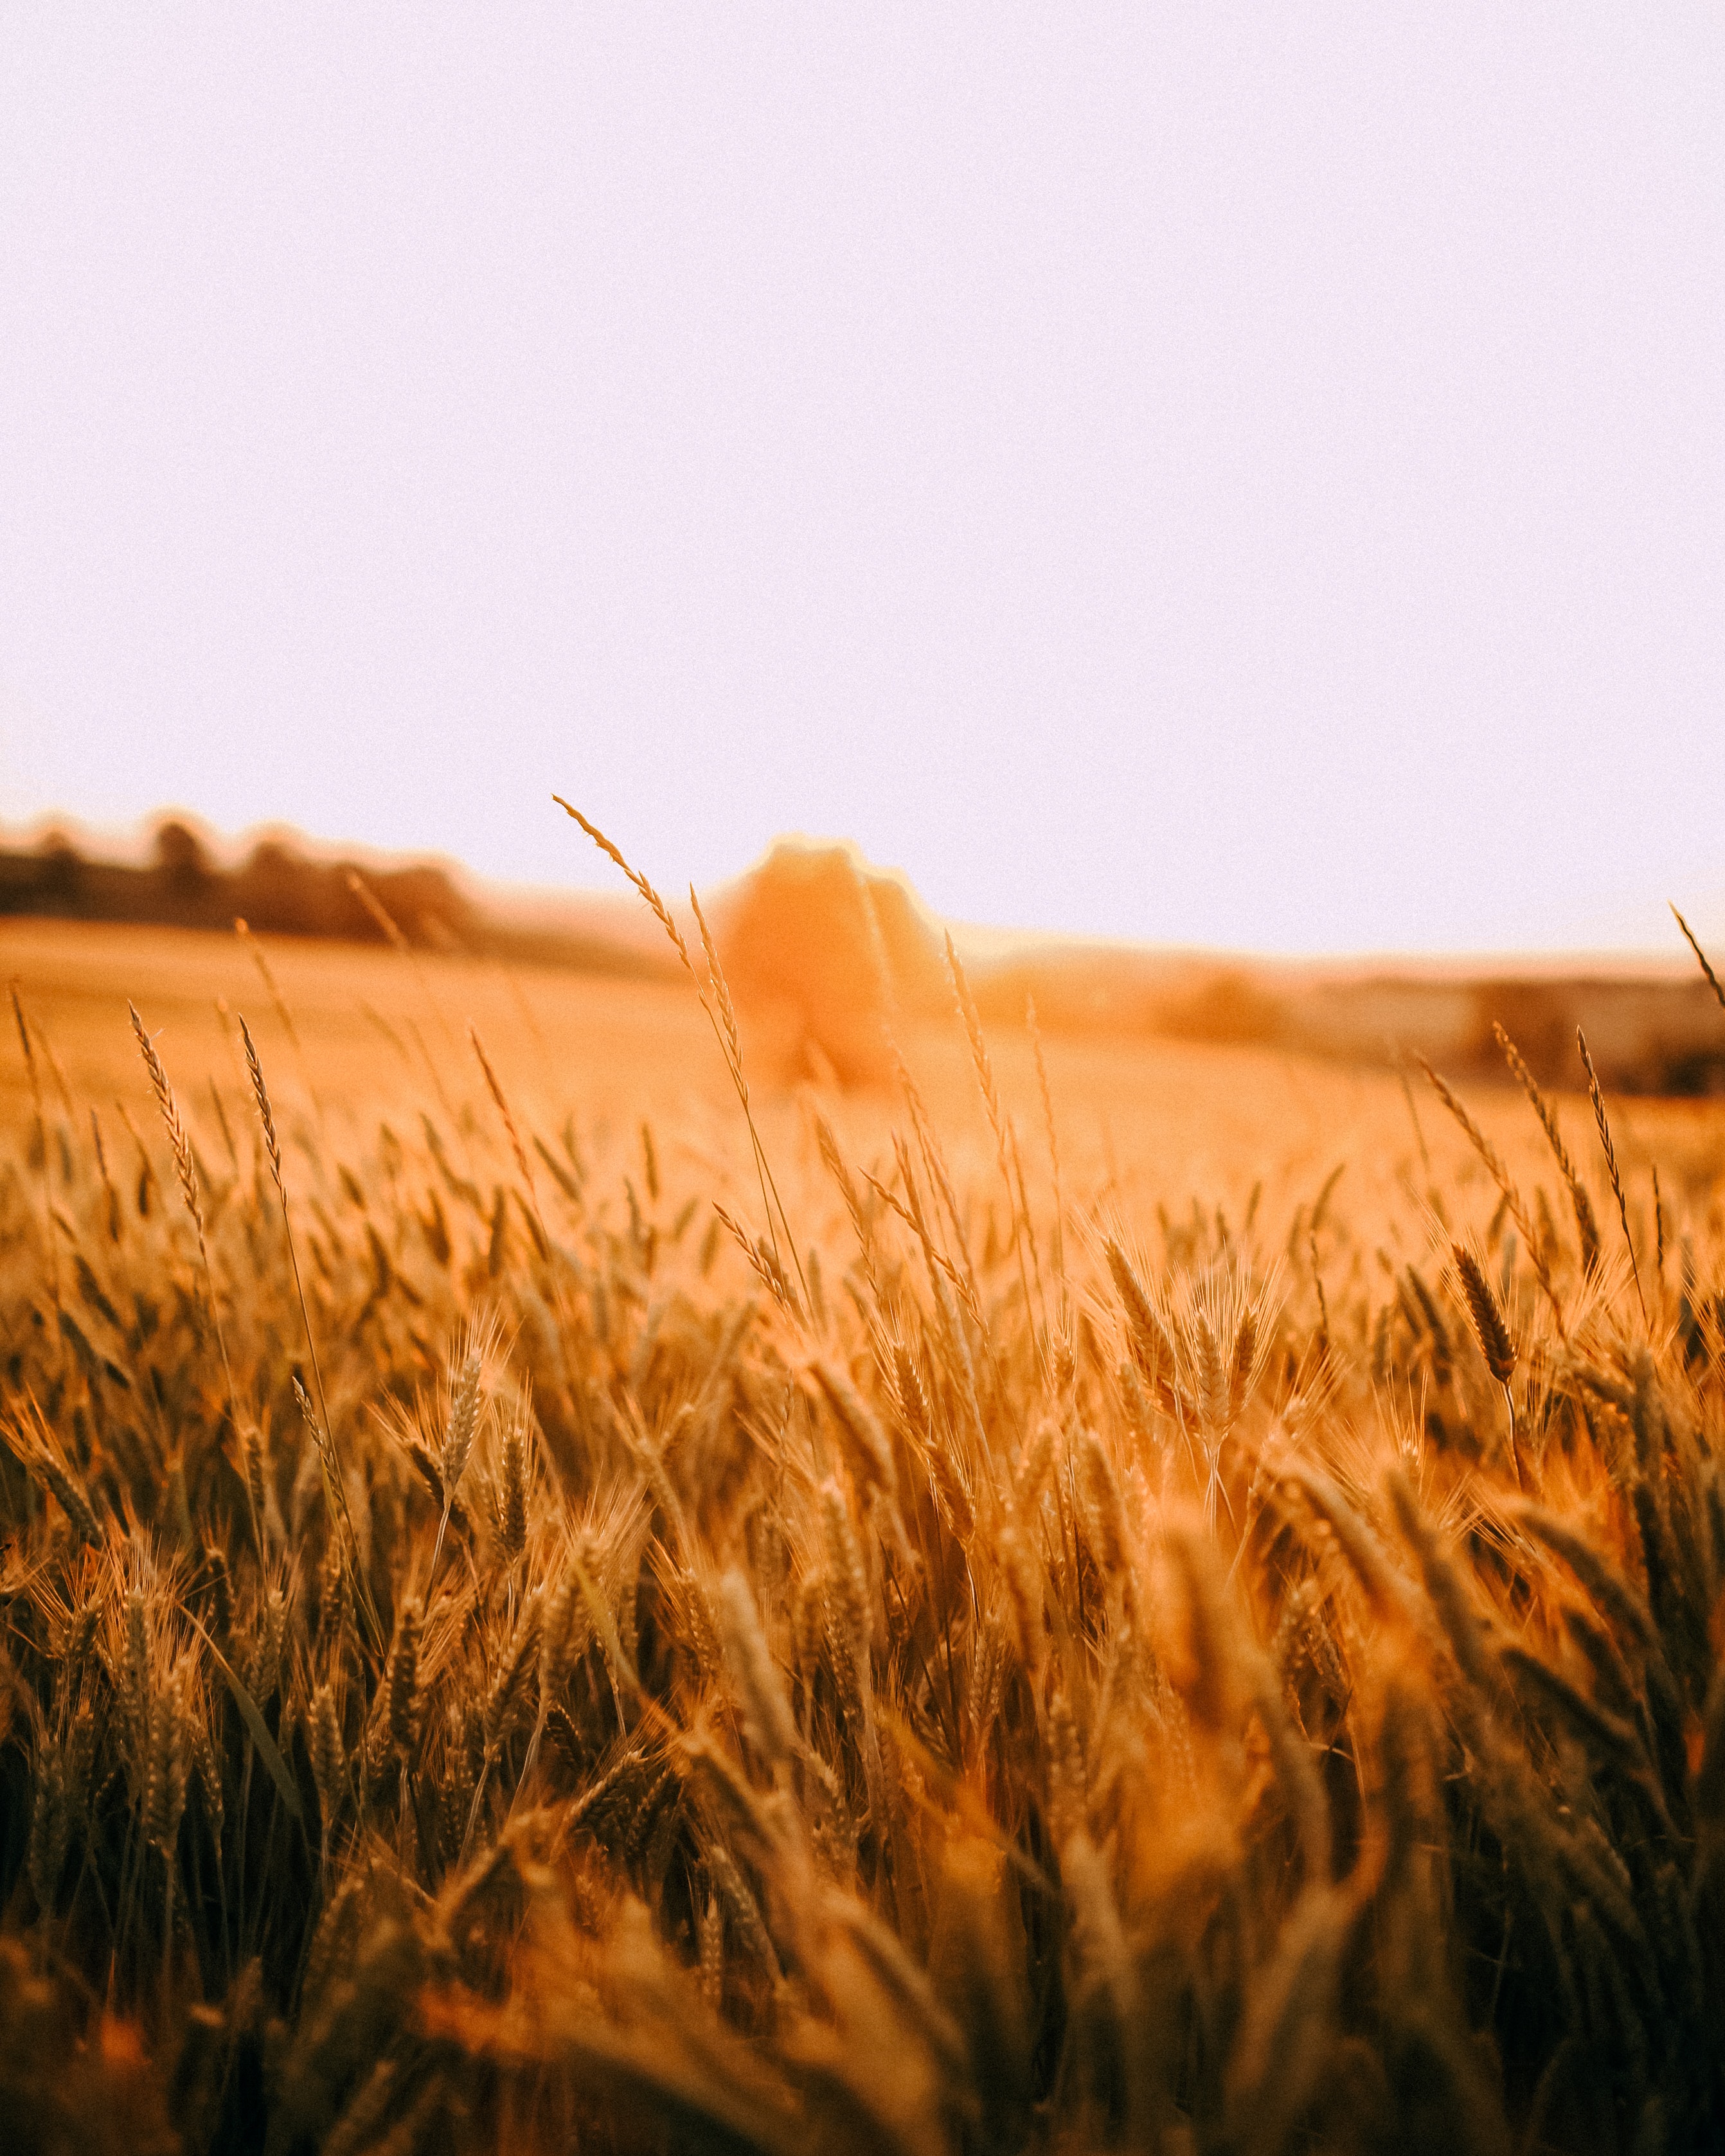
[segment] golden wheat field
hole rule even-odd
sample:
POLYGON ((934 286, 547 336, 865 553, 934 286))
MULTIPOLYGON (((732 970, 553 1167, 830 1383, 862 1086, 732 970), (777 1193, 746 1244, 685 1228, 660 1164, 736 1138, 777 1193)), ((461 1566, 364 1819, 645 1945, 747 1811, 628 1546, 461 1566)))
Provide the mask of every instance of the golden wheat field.
POLYGON ((1725 1109, 1594 1096, 1504 1085, 1490 1091, 1231 1048, 983 1029, 955 961, 950 1022, 904 1027, 890 1081, 863 1091, 751 1063, 752 1021, 697 936, 675 983, 605 981, 400 952, 16 921, 0 930, 12 993, 0 1095, 0 2140, 40 2150, 898 2152, 1667 2151, 1725 2144, 1725 1109))

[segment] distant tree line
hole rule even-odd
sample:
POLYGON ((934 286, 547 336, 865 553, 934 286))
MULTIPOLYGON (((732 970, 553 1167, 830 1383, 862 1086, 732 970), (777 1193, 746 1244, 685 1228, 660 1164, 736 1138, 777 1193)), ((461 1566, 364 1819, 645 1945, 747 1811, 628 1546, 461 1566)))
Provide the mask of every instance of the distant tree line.
MULTIPOLYGON (((1395 1052, 1425 1055, 1459 1075, 1506 1078, 1493 1026, 1501 1022, 1543 1084, 1579 1086, 1576 1028, 1584 1027, 1604 1082, 1624 1092, 1725 1095, 1725 1019, 1701 977, 1422 977, 1389 967, 1370 976, 1099 944, 1022 952, 973 967, 975 1002, 989 1024, 1019 1029, 1029 998, 1051 1033, 1150 1036, 1247 1045, 1369 1064, 1395 1052)), ((659 978, 667 963, 576 924, 525 925, 493 915, 430 862, 358 871, 352 861, 305 853, 280 837, 261 839, 239 865, 224 868, 188 824, 171 816, 157 824, 147 860, 130 865, 86 857, 63 831, 49 831, 28 850, 0 850, 0 914, 230 931, 237 916, 263 932, 378 944, 388 936, 374 906, 417 947, 618 976, 659 978)), ((843 848, 782 844, 716 905, 715 916, 728 972, 756 1031, 756 1050, 786 1071, 828 1069, 846 1083, 891 1083, 896 1064, 886 1025, 950 1018, 953 997, 936 925, 896 879, 862 872, 843 848)))
MULTIPOLYGON (((279 838, 264 839, 236 866, 223 866, 189 824, 170 817, 156 826, 148 859, 138 864, 89 857, 61 830, 51 829, 30 850, 0 850, 0 917, 21 916, 230 931, 237 916, 264 932, 375 944, 386 941, 388 932, 356 884, 361 872, 352 860, 313 857, 279 838)), ((556 964, 615 974, 655 975, 660 967, 629 949, 588 935, 503 921, 476 906, 443 869, 428 863, 363 870, 363 886, 410 944, 424 948, 556 964)))

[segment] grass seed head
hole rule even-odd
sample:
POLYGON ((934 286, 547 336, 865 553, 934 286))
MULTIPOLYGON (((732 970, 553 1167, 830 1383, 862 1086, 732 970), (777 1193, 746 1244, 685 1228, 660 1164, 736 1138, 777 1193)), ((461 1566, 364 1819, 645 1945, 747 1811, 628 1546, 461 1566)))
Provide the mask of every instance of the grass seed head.
POLYGON ((1481 1353, 1494 1378, 1507 1385, 1515 1372, 1518 1352, 1491 1286, 1475 1256, 1464 1245, 1453 1242, 1452 1253, 1472 1327, 1481 1353))
MULTIPOLYGON (((339 1809, 346 1763, 340 1720, 332 1686, 326 1681, 317 1686, 312 1695, 308 1724, 308 1748, 326 1836, 339 1809)), ((392 1724, 394 1720, 392 1700, 392 1724)))
POLYGON ((247 1065, 272 1177, 284 1206, 286 1203, 280 1147, 268 1089, 257 1050, 244 1014, 239 1017, 247 1065))
POLYGON ((759 1620, 752 1590, 746 1577, 734 1567, 724 1575, 719 1588, 719 1612, 726 1664, 734 1682, 748 1738, 764 1759, 775 1768, 788 1767, 801 1749, 794 1720, 759 1620))
POLYGON ((531 1467, 531 1410, 525 1399, 519 1400, 505 1429, 497 1496, 497 1528, 500 1548, 506 1563, 514 1563, 525 1551, 527 1531, 529 1487, 531 1467))
POLYGON ((187 1794, 187 1710, 183 1684, 175 1681, 151 1699, 148 1710, 146 1765, 143 1805, 143 1830, 146 1840, 169 1860, 172 1857, 187 1794))
POLYGON ((440 1466, 446 1497, 453 1495, 459 1483, 473 1446, 478 1424, 482 1356, 475 1346, 463 1358, 453 1387, 440 1466))
POLYGON ((198 1178, 190 1139, 180 1115, 174 1093, 159 1055, 135 1006, 127 1004, 131 1025, 143 1058, 174 1158, 177 1174, 186 1207, 196 1229, 201 1248, 204 1241, 204 1222, 198 1178))
POLYGON ((396 1637, 391 1658, 388 1692, 388 1725, 391 1740, 403 1758, 411 1756, 418 1743, 419 1707, 419 1657, 424 1616, 423 1606, 416 1597, 404 1599, 398 1617, 396 1637))

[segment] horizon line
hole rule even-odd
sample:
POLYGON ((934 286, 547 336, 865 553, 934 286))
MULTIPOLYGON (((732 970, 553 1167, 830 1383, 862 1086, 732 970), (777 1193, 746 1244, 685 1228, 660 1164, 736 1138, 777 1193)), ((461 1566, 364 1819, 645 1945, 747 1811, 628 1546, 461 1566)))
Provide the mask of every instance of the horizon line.
MULTIPOLYGON (((979 962, 1007 963, 1015 953, 1137 953, 1173 962, 1258 966, 1290 972, 1397 968, 1422 977, 1442 977, 1462 968, 1548 978, 1586 973, 1611 975, 1681 974, 1695 970, 1694 956, 1673 919, 1674 947, 1630 942, 1475 943, 1420 946, 1380 944, 1295 947, 1147 938, 1114 932, 982 921, 937 912, 902 868, 874 862, 855 838, 798 831, 778 833, 754 860, 705 886, 716 898, 744 884, 782 849, 847 853, 871 879, 897 882, 929 924, 950 932, 962 953, 979 962)), ((263 844, 286 844, 314 865, 346 863, 380 874, 419 868, 436 870, 514 911, 570 904, 603 906, 632 924, 651 925, 635 892, 599 880, 548 883, 495 875, 437 846, 398 848, 357 837, 324 838, 286 819, 268 819, 225 832, 198 811, 171 803, 146 812, 129 823, 95 821, 56 807, 15 820, 0 818, 0 852, 33 854, 57 835, 95 865, 138 868, 149 865, 151 847, 164 827, 178 824, 191 831, 223 873, 239 870, 263 844)), ((688 911, 686 900, 667 895, 673 911, 688 911)))

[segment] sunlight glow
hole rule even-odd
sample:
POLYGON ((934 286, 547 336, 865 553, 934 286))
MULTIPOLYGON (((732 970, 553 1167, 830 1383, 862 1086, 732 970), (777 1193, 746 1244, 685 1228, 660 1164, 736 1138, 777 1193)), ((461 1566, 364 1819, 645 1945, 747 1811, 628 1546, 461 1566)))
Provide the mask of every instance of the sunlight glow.
POLYGON ((947 915, 975 921, 1289 952, 1669 945, 1668 896, 1715 937, 1725 932, 1725 618, 1717 589, 1725 540, 1725 29, 1712 11, 1459 8, 1426 18, 1271 9, 869 10, 836 22, 774 12, 512 9, 485 17, 347 5, 328 12, 39 10, 0 29, 0 816, 124 824, 172 803, 228 831, 281 819, 325 838, 445 852, 511 880, 597 886, 603 870, 549 798, 576 798, 670 888, 736 874, 786 829, 851 837, 947 915))

